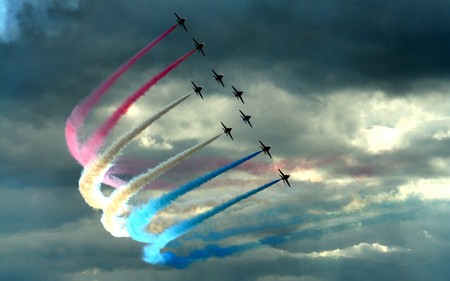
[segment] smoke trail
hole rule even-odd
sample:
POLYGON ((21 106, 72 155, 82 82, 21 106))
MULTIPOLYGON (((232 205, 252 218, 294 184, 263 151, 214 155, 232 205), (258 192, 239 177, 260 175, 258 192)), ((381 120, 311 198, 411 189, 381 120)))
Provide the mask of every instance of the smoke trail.
POLYGON ((160 250, 166 246, 171 241, 176 239, 196 226, 204 221, 221 212, 233 205, 273 185, 282 179, 277 179, 232 199, 218 206, 191 219, 186 220, 167 229, 150 242, 144 249, 144 260, 149 263, 156 264, 177 264, 174 258, 165 254, 161 254, 160 250))
POLYGON ((95 158, 95 152, 88 153, 88 151, 84 151, 89 155, 82 155, 80 152, 80 144, 78 138, 79 129, 83 124, 87 116, 92 110, 93 107, 98 103, 101 98, 118 79, 159 42, 174 30, 178 26, 176 24, 164 32, 154 40, 139 51, 127 61, 123 64, 86 98, 76 106, 67 120, 65 130, 66 142, 70 153, 81 165, 85 166, 89 159, 95 158))
POLYGON ((93 161, 90 162, 84 169, 79 181, 79 190, 86 202, 92 207, 97 209, 104 208, 106 201, 106 197, 101 193, 100 186, 108 170, 113 166, 113 162, 124 148, 137 136, 154 122, 160 118, 169 111, 188 98, 193 93, 189 93, 173 102, 139 125, 126 134, 110 146, 103 154, 93 161))
POLYGON ((114 236, 122 237, 124 235, 129 236, 126 226, 122 224, 123 221, 116 217, 123 209, 129 199, 133 196, 146 185, 170 169, 174 167, 193 154, 220 137, 222 133, 190 148, 163 162, 156 167, 147 171, 147 172, 135 177, 126 185, 116 190, 110 195, 108 204, 103 209, 102 222, 106 230, 110 232, 114 236))
POLYGON ((105 138, 118 122, 120 118, 124 115, 134 102, 135 102, 141 97, 153 86, 161 79, 165 76, 182 62, 195 52, 196 49, 195 49, 187 53, 175 61, 171 64, 165 69, 161 72, 152 78, 142 86, 132 95, 127 98, 115 111, 100 128, 98 128, 88 140, 83 145, 81 149, 81 155, 92 155, 97 153, 99 149, 103 146, 105 138))
POLYGON ((183 268, 188 266, 192 263, 199 260, 204 260, 213 257, 219 257, 221 258, 232 255, 242 253, 248 250, 252 250, 267 246, 275 246, 283 243, 289 241, 309 238, 310 239, 320 239, 325 236, 330 234, 337 233, 363 225, 371 225, 384 222, 397 222, 415 219, 420 215, 420 211, 416 210, 400 213, 395 213, 381 214, 367 218, 362 219, 355 221, 340 223, 330 227, 320 228, 312 228, 306 229, 293 233, 281 235, 275 235, 266 237, 257 241, 223 247, 214 244, 208 245, 202 249, 196 250, 185 256, 180 257, 169 251, 160 253, 152 243, 144 247, 144 260, 149 263, 154 264, 169 265, 179 268, 183 268))
POLYGON ((149 201, 146 205, 136 208, 130 215, 127 224, 128 232, 134 240, 141 242, 148 242, 149 239, 153 239, 154 236, 144 231, 144 227, 148 224, 157 213, 167 207, 176 199, 190 191, 202 185, 208 181, 251 159, 261 153, 263 151, 258 151, 229 164, 205 175, 201 176, 182 186, 172 191, 167 193, 156 199, 149 201))
MULTIPOLYGON (((197 233, 190 235, 183 236, 184 241, 191 239, 200 239, 206 242, 217 242, 237 236, 252 234, 262 231, 272 230, 289 227, 294 227, 302 224, 319 223, 321 222, 361 215, 363 213, 373 213, 388 210, 398 210, 399 206, 399 202, 384 202, 382 203, 373 203, 362 208, 351 211, 342 210, 323 213, 302 213, 298 215, 290 217, 286 219, 282 219, 282 214, 293 213, 292 208, 273 208, 254 214, 254 217, 264 218, 263 222, 256 220, 249 222, 247 217, 239 226, 227 228, 223 230, 209 231, 205 233, 197 233)), ((420 205, 420 201, 408 199, 408 202, 403 202, 415 206, 420 205)), ((214 224, 210 226, 210 229, 216 229, 214 224)))

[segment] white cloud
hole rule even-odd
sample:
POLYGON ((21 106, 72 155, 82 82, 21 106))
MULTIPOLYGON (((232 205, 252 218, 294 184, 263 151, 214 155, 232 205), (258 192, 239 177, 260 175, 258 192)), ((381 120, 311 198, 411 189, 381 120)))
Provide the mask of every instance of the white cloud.
POLYGON ((399 191, 398 196, 401 198, 406 198, 409 196, 416 196, 424 200, 450 200, 450 178, 438 178, 434 179, 421 179, 412 181, 406 184, 399 187, 399 191))
POLYGON ((361 243, 344 249, 340 249, 330 250, 318 252, 312 252, 304 255, 307 257, 314 258, 367 258, 372 255, 379 254, 386 254, 402 252, 409 251, 400 247, 394 246, 387 246, 377 243, 371 243, 373 244, 365 243, 361 243))
POLYGON ((450 129, 444 130, 440 129, 442 130, 440 130, 433 135, 432 138, 437 140, 440 141, 450 138, 450 129))
POLYGON ((173 148, 173 144, 169 142, 169 141, 165 139, 159 140, 155 139, 151 134, 147 133, 147 134, 144 133, 139 136, 138 140, 139 146, 143 147, 144 148, 158 149, 165 150, 172 150, 173 148))

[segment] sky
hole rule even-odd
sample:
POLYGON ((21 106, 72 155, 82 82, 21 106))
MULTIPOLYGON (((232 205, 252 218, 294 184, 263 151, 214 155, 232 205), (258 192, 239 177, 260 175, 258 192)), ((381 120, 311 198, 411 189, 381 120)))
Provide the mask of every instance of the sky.
POLYGON ((450 226, 446 223, 450 212, 450 103, 448 96, 450 81, 450 2, 442 0, 430 1, 275 0, 185 1, 0 0, 0 143, 2 150, 0 157, 0 280, 26 280, 90 281, 99 280, 308 280, 448 280, 450 256, 450 226), (154 124, 124 151, 124 156, 138 160, 142 167, 153 166, 181 151, 221 132, 220 121, 232 127, 234 141, 223 136, 155 181, 135 200, 143 202, 207 172, 259 150, 259 140, 272 146, 273 160, 261 155, 178 200, 167 216, 159 218, 162 225, 185 218, 182 208, 200 212, 278 177, 278 167, 290 175, 291 188, 279 183, 204 222, 171 245, 180 254, 204 248, 217 242, 222 246, 252 244, 254 248, 226 257, 214 257, 196 262, 184 269, 147 264, 142 259, 142 245, 129 238, 115 238, 104 230, 100 221, 101 213, 86 205, 77 188, 82 168, 68 153, 63 128, 73 108, 128 58, 175 23, 174 11, 186 18, 187 33, 179 27, 157 45, 115 84, 90 114, 81 135, 86 138, 122 101, 142 84, 193 47, 192 36, 205 44, 206 58, 195 53, 164 78, 134 105, 108 138, 109 144, 143 120, 177 98, 191 91, 190 80, 203 85, 204 101, 194 95, 154 124), (225 88, 217 84, 212 77, 211 68, 224 75, 225 88), (243 90, 245 105, 234 98, 231 85, 243 90), (239 109, 252 116, 252 129, 240 120, 239 109), (212 236, 225 237, 215 242, 212 236))

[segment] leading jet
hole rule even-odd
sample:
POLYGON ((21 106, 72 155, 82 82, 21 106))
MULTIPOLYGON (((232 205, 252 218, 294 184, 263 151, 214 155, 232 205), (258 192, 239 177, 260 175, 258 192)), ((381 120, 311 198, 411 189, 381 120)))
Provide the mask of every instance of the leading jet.
POLYGON ((284 182, 290 187, 291 187, 289 182, 288 179, 291 176, 287 174, 285 174, 279 169, 278 169, 280 173, 280 175, 279 175, 284 182))
POLYGON ((192 38, 195 44, 196 51, 197 50, 200 54, 200 52, 204 55, 202 56, 206 56, 203 50, 203 48, 205 45, 204 43, 200 43, 195 40, 195 38, 192 38))
POLYGON ((201 92, 203 88, 202 86, 197 86, 192 80, 191 83, 192 83, 194 92, 201 97, 202 100, 203 98, 203 97, 201 93, 201 92))
POLYGON ((264 153, 265 154, 267 154, 272 160, 272 157, 269 151, 271 148, 271 146, 268 146, 264 145, 259 139, 259 143, 262 145, 260 147, 264 153))
POLYGON ((180 27, 182 27, 187 33, 187 29, 185 25, 185 21, 188 19, 184 17, 185 18, 181 18, 175 13, 174 13, 177 19, 177 22, 180 27))
POLYGON ((239 100, 239 98, 244 105, 244 102, 242 97, 243 91, 241 90, 237 90, 232 84, 232 87, 234 91, 233 93, 238 100, 239 100))
POLYGON ((250 127, 252 127, 252 123, 251 125, 250 120, 251 116, 250 115, 246 115, 240 110, 239 110, 241 114, 241 117, 244 122, 249 124, 250 127))
POLYGON ((224 87, 225 87, 223 82, 222 79, 224 75, 222 74, 218 74, 212 69, 211 69, 214 75, 213 74, 214 79, 224 87))
POLYGON ((232 128, 226 127, 221 121, 221 125, 222 123, 224 133, 227 135, 233 140, 233 138, 231 134, 231 132, 232 128))

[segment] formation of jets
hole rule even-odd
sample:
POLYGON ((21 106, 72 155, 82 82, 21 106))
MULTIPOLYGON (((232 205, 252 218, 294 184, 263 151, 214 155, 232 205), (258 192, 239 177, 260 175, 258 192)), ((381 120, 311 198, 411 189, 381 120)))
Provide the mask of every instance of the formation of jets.
POLYGON ((290 187, 291 187, 289 182, 288 179, 290 176, 289 174, 285 174, 279 169, 278 169, 280 173, 280 175, 279 175, 283 181, 284 182, 290 187))
MULTIPOLYGON (((210 70, 213 72, 213 77, 215 81, 225 87, 223 80, 224 74, 219 74, 213 69, 210 70)), ((206 56, 203 49, 206 43, 199 43, 195 38, 191 38, 193 39, 196 50, 204 56, 206 56)), ((185 24, 187 18, 183 17, 183 18, 179 17, 176 13, 174 13, 176 18, 177 23, 183 30, 187 31, 185 24)), ((238 90, 232 85, 233 92, 234 96, 244 104, 242 96, 244 92, 242 90, 238 90)), ((246 115, 243 111, 239 110, 242 119, 244 123, 248 124, 252 129, 253 127, 250 121, 251 115, 246 115)), ((194 92, 203 100, 203 96, 201 92, 204 88, 202 86, 198 86, 192 81, 193 88, 194 92)), ((289 174, 285 174, 278 168, 280 179, 290 187, 291 187, 288 180, 290 176, 289 174)), ((271 146, 266 146, 259 140, 261 150, 272 159, 270 152, 271 146)), ((222 128, 225 134, 234 140, 231 134, 232 128, 227 126, 221 121, 222 128)))
POLYGON ((221 125, 222 123, 224 133, 227 135, 233 140, 233 138, 231 134, 231 132, 232 128, 228 127, 225 126, 224 123, 221 122, 221 125))
POLYGON ((272 160, 272 157, 269 151, 271 148, 271 146, 267 146, 265 145, 260 141, 258 142, 262 145, 260 147, 264 153, 264 154, 268 155, 272 160))
POLYGON ((197 86, 192 80, 191 82, 193 86, 194 92, 203 99, 203 97, 201 93, 201 92, 203 88, 202 86, 197 86))
POLYGON ((195 47, 200 54, 200 52, 204 55, 202 56, 206 56, 203 50, 203 48, 205 45, 204 43, 200 43, 195 40, 195 38, 192 38, 195 44, 195 47))
POLYGON ((249 124, 250 127, 252 127, 252 125, 250 121, 251 116, 249 115, 244 114, 241 110, 239 110, 241 114, 241 117, 244 122, 245 123, 249 124))
POLYGON ((222 74, 218 74, 213 70, 215 69, 210 69, 212 70, 214 79, 224 87, 225 87, 224 83, 223 83, 222 79, 224 75, 222 74))
POLYGON ((233 93, 238 100, 239 100, 239 98, 244 105, 244 102, 242 97, 243 91, 241 90, 237 90, 233 85, 232 87, 234 91, 233 93))
POLYGON ((183 17, 185 18, 181 18, 175 13, 174 13, 177 19, 177 21, 178 25, 184 29, 186 32, 187 30, 187 29, 185 25, 186 24, 184 24, 187 19, 188 18, 183 17))

